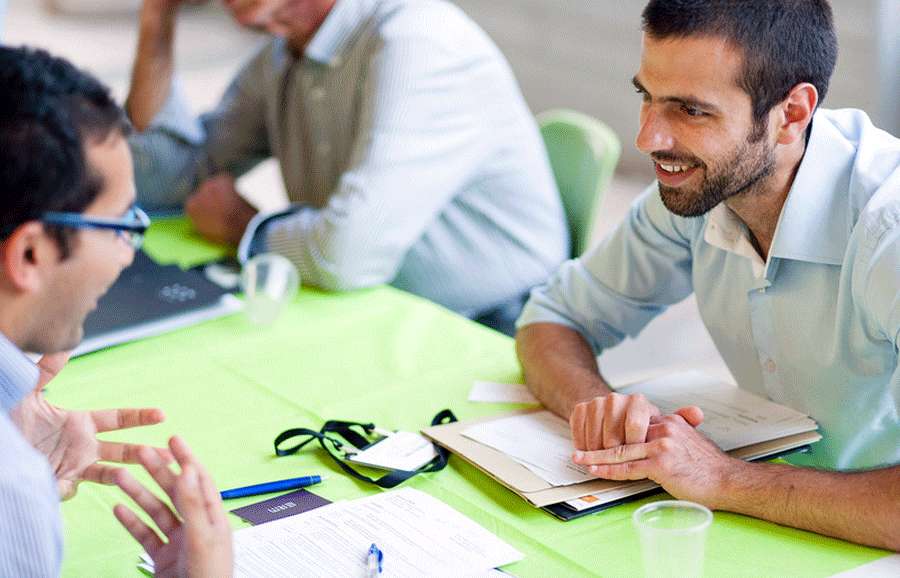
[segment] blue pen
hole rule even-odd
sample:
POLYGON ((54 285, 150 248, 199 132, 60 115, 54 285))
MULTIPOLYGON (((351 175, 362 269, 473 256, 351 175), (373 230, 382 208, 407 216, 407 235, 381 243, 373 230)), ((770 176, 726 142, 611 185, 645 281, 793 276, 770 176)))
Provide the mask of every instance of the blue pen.
POLYGON ((366 574, 367 578, 374 578, 381 574, 382 570, 383 552, 373 543, 370 547, 367 555, 366 574))
POLYGON ((231 499, 300 488, 309 486, 320 483, 324 478, 318 475, 313 475, 265 483, 227 490, 221 492, 221 499, 231 499))

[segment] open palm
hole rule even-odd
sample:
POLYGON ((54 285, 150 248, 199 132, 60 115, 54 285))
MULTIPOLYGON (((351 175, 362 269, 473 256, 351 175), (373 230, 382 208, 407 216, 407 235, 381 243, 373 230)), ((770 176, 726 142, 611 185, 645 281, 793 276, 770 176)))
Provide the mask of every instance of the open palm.
MULTIPOLYGON (((44 356, 38 363, 40 377, 37 386, 12 410, 11 417, 25 438, 48 459, 57 479, 60 496, 64 499, 73 497, 81 480, 107 484, 114 484, 114 472, 119 468, 100 462, 136 463, 140 445, 97 440, 97 433, 156 424, 164 420, 164 415, 160 409, 135 408, 89 411, 75 411, 63 409, 49 403, 44 396, 43 389, 50 380, 58 374, 68 360, 68 353, 58 353, 44 356)), ((161 457, 168 461, 172 458, 166 449, 156 449, 161 457)))

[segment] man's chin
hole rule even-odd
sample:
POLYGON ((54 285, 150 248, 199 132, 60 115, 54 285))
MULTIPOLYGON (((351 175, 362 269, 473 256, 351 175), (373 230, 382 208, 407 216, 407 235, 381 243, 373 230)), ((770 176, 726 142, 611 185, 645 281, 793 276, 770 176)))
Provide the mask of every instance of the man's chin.
POLYGON ((669 187, 660 183, 659 188, 660 196, 663 203, 667 210, 678 216, 688 218, 699 217, 710 211, 719 202, 712 202, 712 200, 704 198, 703 195, 695 191, 682 190, 679 188, 669 187))

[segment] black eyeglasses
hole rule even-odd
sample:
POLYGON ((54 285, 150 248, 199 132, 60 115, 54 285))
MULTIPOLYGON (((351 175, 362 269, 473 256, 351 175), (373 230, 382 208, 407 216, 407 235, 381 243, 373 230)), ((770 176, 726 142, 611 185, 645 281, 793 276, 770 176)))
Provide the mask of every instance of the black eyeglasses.
POLYGON ((141 247, 146 232, 150 225, 150 217, 141 209, 134 204, 123 217, 118 219, 86 216, 80 213, 70 212, 47 212, 42 215, 41 222, 58 226, 87 229, 100 229, 113 230, 131 246, 136 250, 141 247))

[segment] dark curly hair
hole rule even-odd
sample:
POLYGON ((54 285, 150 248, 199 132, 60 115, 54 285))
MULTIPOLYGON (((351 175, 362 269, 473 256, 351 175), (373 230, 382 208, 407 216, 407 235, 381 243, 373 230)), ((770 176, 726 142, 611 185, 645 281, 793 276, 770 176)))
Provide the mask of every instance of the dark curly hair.
MULTIPOLYGON (((0 241, 7 238, 20 224, 37 219, 46 211, 82 212, 104 188, 102 178, 86 162, 85 143, 102 142, 115 131, 125 136, 131 130, 128 120, 105 86, 64 59, 53 56, 44 51, 21 47, 0 46, 0 241)), ((47 230, 58 240, 64 258, 68 257, 71 231, 46 225, 47 230)))
POLYGON ((824 99, 835 66, 838 49, 831 8, 827 0, 650 0, 643 12, 643 30, 653 38, 660 39, 705 35, 722 37, 743 51, 743 66, 736 83, 751 97, 755 129, 765 128, 765 116, 778 103, 786 98, 791 89, 799 83, 808 82, 817 88, 820 103, 824 99))

